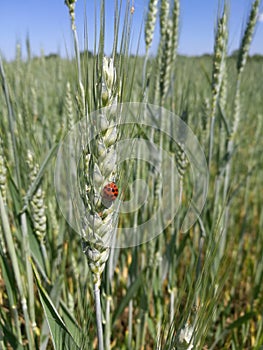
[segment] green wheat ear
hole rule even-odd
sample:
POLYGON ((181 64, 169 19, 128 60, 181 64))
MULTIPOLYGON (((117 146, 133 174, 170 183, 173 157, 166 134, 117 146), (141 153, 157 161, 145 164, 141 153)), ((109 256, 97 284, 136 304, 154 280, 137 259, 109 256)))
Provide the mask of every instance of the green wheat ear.
POLYGON ((223 78, 226 67, 226 63, 227 45, 228 36, 227 23, 227 11, 225 6, 222 17, 218 21, 216 34, 214 52, 213 61, 212 84, 212 119, 215 115, 216 109, 223 78))
POLYGON ((183 180, 186 171, 189 165, 189 161, 185 152, 183 144, 179 143, 177 144, 178 148, 176 154, 176 162, 177 168, 179 175, 180 179, 183 180))
MULTIPOLYGON (((48 277, 50 274, 50 264, 46 248, 46 244, 45 240, 47 232, 47 220, 45 202, 45 194, 40 184, 31 199, 30 204, 32 216, 33 226, 35 234, 38 239, 44 262, 46 270, 48 277)), ((32 152, 28 149, 27 158, 27 162, 29 170, 29 178, 31 183, 33 183, 39 171, 39 165, 35 161, 32 152)))
POLYGON ((161 0, 160 11, 160 29, 161 37, 165 37, 166 36, 167 26, 168 22, 167 22, 169 18, 170 6, 170 0, 161 0))
POLYGON ((180 4, 179 0, 175 0, 174 3, 174 5, 172 13, 172 46, 171 51, 172 49, 172 61, 174 64, 175 59, 176 59, 178 43, 179 35, 179 26, 180 8, 180 4))
POLYGON ((170 2, 166 0, 162 0, 160 8, 160 40, 158 50, 158 64, 156 77, 155 86, 154 100, 156 100, 162 105, 164 105, 164 102, 167 96, 168 91, 174 76, 175 61, 176 59, 178 42, 179 24, 179 20, 180 6, 179 1, 175 0, 172 8, 170 2))
POLYGON ((150 0, 149 5, 146 22, 145 27, 145 39, 146 51, 147 53, 152 43, 155 26, 157 17, 158 7, 158 0, 150 0))
POLYGON ((255 0, 252 6, 249 17, 239 50, 239 53, 237 63, 237 69, 238 75, 236 87, 236 91, 234 105, 234 117, 232 129, 232 133, 231 138, 235 137, 238 128, 240 116, 240 88, 241 78, 243 74, 244 68, 246 64, 250 46, 252 41, 253 36, 257 20, 259 11, 260 2, 259 0, 255 0))
POLYGON ((239 52, 237 64, 237 69, 239 74, 243 72, 247 59, 251 42, 252 40, 254 31, 258 16, 259 12, 259 10, 260 0, 255 0, 251 9, 251 10, 244 34, 242 39, 241 46, 239 52))
MULTIPOLYGON (((223 79, 226 79, 225 73, 226 67, 227 44, 228 42, 228 13, 226 5, 224 4, 223 12, 220 18, 218 18, 216 31, 216 35, 215 39, 213 60, 212 75, 212 95, 210 121, 209 140, 208 159, 208 163, 209 169, 211 166, 213 153, 214 141, 214 134, 216 113, 221 91, 221 101, 223 101, 224 95, 224 87, 222 88, 223 79)), ((226 80, 223 81, 226 83, 226 80)))
POLYGON ((69 82, 67 82, 66 87, 65 107, 66 122, 67 128, 69 131, 73 129, 74 123, 74 119, 73 104, 72 99, 71 86, 69 82))
MULTIPOLYGON (((32 216, 35 233, 38 238, 40 242, 44 242, 46 234, 47 225, 46 224, 47 220, 45 212, 45 197, 44 192, 41 187, 42 186, 39 186, 36 191, 34 195, 33 195, 30 203, 32 211, 32 216)), ((37 175, 39 170, 39 166, 34 161, 33 156, 31 151, 28 151, 27 157, 27 161, 29 169, 29 176, 31 183, 33 183, 37 175)))
POLYGON ((93 274, 93 281, 98 287, 100 284, 100 277, 103 270, 109 254, 109 246, 114 234, 116 227, 116 215, 112 208, 111 203, 104 203, 101 196, 104 186, 109 183, 115 180, 117 173, 117 160, 116 143, 118 134, 117 129, 113 122, 116 120, 116 112, 115 108, 111 109, 110 106, 114 106, 116 102, 117 81, 116 76, 116 70, 114 66, 112 58, 103 57, 102 88, 102 99, 103 105, 109 106, 109 110, 96 116, 96 128, 101 131, 96 137, 94 141, 84 156, 83 161, 84 178, 83 176, 85 192, 82 195, 86 209, 86 214, 83 218, 83 229, 82 233, 83 239, 83 249, 88 259, 88 263, 93 274))

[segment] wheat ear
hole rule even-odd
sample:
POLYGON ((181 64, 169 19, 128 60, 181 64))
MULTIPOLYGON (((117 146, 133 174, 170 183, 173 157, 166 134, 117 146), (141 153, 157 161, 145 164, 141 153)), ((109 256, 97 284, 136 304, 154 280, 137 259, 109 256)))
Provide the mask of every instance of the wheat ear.
POLYGON ((227 46, 228 34, 227 25, 228 15, 226 6, 224 6, 222 17, 218 19, 216 34, 214 50, 213 62, 212 79, 212 96, 211 111, 210 126, 209 143, 208 166, 210 169, 212 160, 214 137, 214 130, 216 114, 216 110, 220 93, 220 91, 224 74, 224 71, 226 67, 225 61, 226 59, 227 46))
MULTIPOLYGON (((31 210, 32 214, 32 219, 35 233, 39 241, 43 257, 45 264, 47 274, 49 275, 50 269, 46 248, 45 244, 45 240, 47 228, 47 220, 45 210, 46 212, 45 203, 45 194, 40 184, 32 197, 30 203, 31 210)), ((39 170, 39 166, 34 160, 32 152, 28 149, 27 158, 27 162, 29 169, 29 178, 32 184, 37 176, 39 170)))
POLYGON ((146 51, 148 54, 148 51, 152 43, 153 37, 157 16, 158 9, 157 4, 158 6, 158 0, 150 0, 148 10, 145 27, 145 39, 146 51))

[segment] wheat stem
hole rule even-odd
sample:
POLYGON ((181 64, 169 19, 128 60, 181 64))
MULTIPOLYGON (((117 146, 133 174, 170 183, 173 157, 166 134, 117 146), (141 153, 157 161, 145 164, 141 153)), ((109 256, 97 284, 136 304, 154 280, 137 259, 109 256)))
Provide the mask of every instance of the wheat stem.
POLYGON ((100 294, 100 282, 99 280, 95 283, 94 284, 94 296, 95 300, 96 318, 97 329, 98 343, 98 349, 100 350, 104 350, 103 336, 102 319, 101 305, 100 294))

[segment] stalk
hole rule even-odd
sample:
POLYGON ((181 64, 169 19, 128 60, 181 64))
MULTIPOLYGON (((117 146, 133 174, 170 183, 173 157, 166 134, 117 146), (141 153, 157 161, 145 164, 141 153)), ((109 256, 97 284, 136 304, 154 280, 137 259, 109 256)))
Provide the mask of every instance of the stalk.
POLYGON ((100 298, 100 285, 101 281, 99 279, 98 281, 94 283, 94 296, 95 300, 96 318, 97 331, 98 341, 98 349, 100 350, 104 350, 103 334, 102 323, 101 301, 100 298))
MULTIPOLYGON (((6 204, 6 194, 7 180, 6 175, 7 171, 3 148, 2 146, 2 142, 1 133, 0 136, 0 190, 3 200, 5 206, 6 204)), ((6 253, 6 247, 3 234, 1 224, 0 227, 0 243, 4 256, 6 253)))
POLYGON ((105 347, 106 349, 110 349, 110 344, 111 326, 111 320, 110 313, 111 301, 112 299, 110 295, 106 295, 106 302, 105 319, 105 347))
POLYGON ((29 309, 32 327, 33 330, 37 327, 35 317, 35 304, 34 287, 34 283, 32 267, 30 260, 31 259, 31 255, 30 251, 28 234, 27 225, 26 213, 21 214, 21 226, 23 237, 23 244, 25 256, 26 272, 28 288, 29 300, 29 309))
POLYGON ((128 307, 128 345, 130 349, 132 346, 132 342, 133 334, 132 329, 133 331, 133 301, 132 298, 129 302, 128 307))

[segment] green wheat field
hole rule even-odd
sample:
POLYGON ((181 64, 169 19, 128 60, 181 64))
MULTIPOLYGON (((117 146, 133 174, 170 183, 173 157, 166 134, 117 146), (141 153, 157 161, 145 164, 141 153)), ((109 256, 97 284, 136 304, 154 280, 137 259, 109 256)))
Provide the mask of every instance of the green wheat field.
MULTIPOLYGON (((124 23, 119 21, 120 9, 116 5, 115 20, 116 30, 112 44, 112 54, 104 55, 105 3, 101 0, 96 45, 80 53, 78 42, 78 32, 74 20, 76 1, 66 0, 65 5, 65 16, 69 16, 75 49, 75 58, 67 59, 55 55, 31 57, 30 39, 26 41, 27 58, 21 59, 21 47, 17 45, 15 61, 7 61, 2 57, 0 63, 1 92, 0 99, 0 349, 95 349, 104 350, 225 349, 263 349, 263 108, 263 55, 249 56, 249 48, 253 37, 260 5, 259 0, 253 1, 241 38, 239 49, 232 54, 228 53, 228 7, 222 3, 216 22, 213 54, 199 57, 185 57, 177 54, 180 5, 179 0, 150 0, 142 28, 141 41, 145 42, 146 52, 144 57, 130 52, 130 33, 134 8, 130 2, 122 2, 126 7, 124 23), (171 143, 155 131, 152 140, 157 144, 161 143, 175 160, 180 179, 182 209, 158 237, 139 246, 120 249, 110 249, 75 232, 61 213, 55 194, 54 175, 56 156, 61 141, 79 120, 90 115, 92 111, 118 103, 135 101, 161 106, 180 117, 194 132, 206 157, 209 179, 206 203, 194 225, 184 234, 180 229, 192 192, 191 165, 188 160, 183 145, 171 143), (158 49, 155 55, 149 54, 153 40, 158 40, 158 49), (158 21, 160 29, 157 39, 153 31, 158 21)), ((151 168, 139 161, 127 162, 118 168, 112 159, 111 175, 103 175, 104 163, 99 161, 97 142, 83 154, 82 175, 83 201, 88 213, 112 230, 114 226, 135 228, 150 217, 158 207, 162 185, 160 178, 149 175, 151 168), (111 219, 111 208, 96 204, 92 195, 98 191, 93 175, 94 169, 98 169, 106 180, 117 174, 119 197, 125 200, 138 195, 134 182, 138 177, 148 181, 149 204, 135 213, 120 214, 116 224, 111 219)), ((131 130, 118 130, 110 142, 104 132, 97 140, 112 149, 123 134, 132 138, 144 138, 144 130, 136 126, 131 130)), ((100 229, 88 224, 86 230, 98 238, 102 234, 100 229)))

